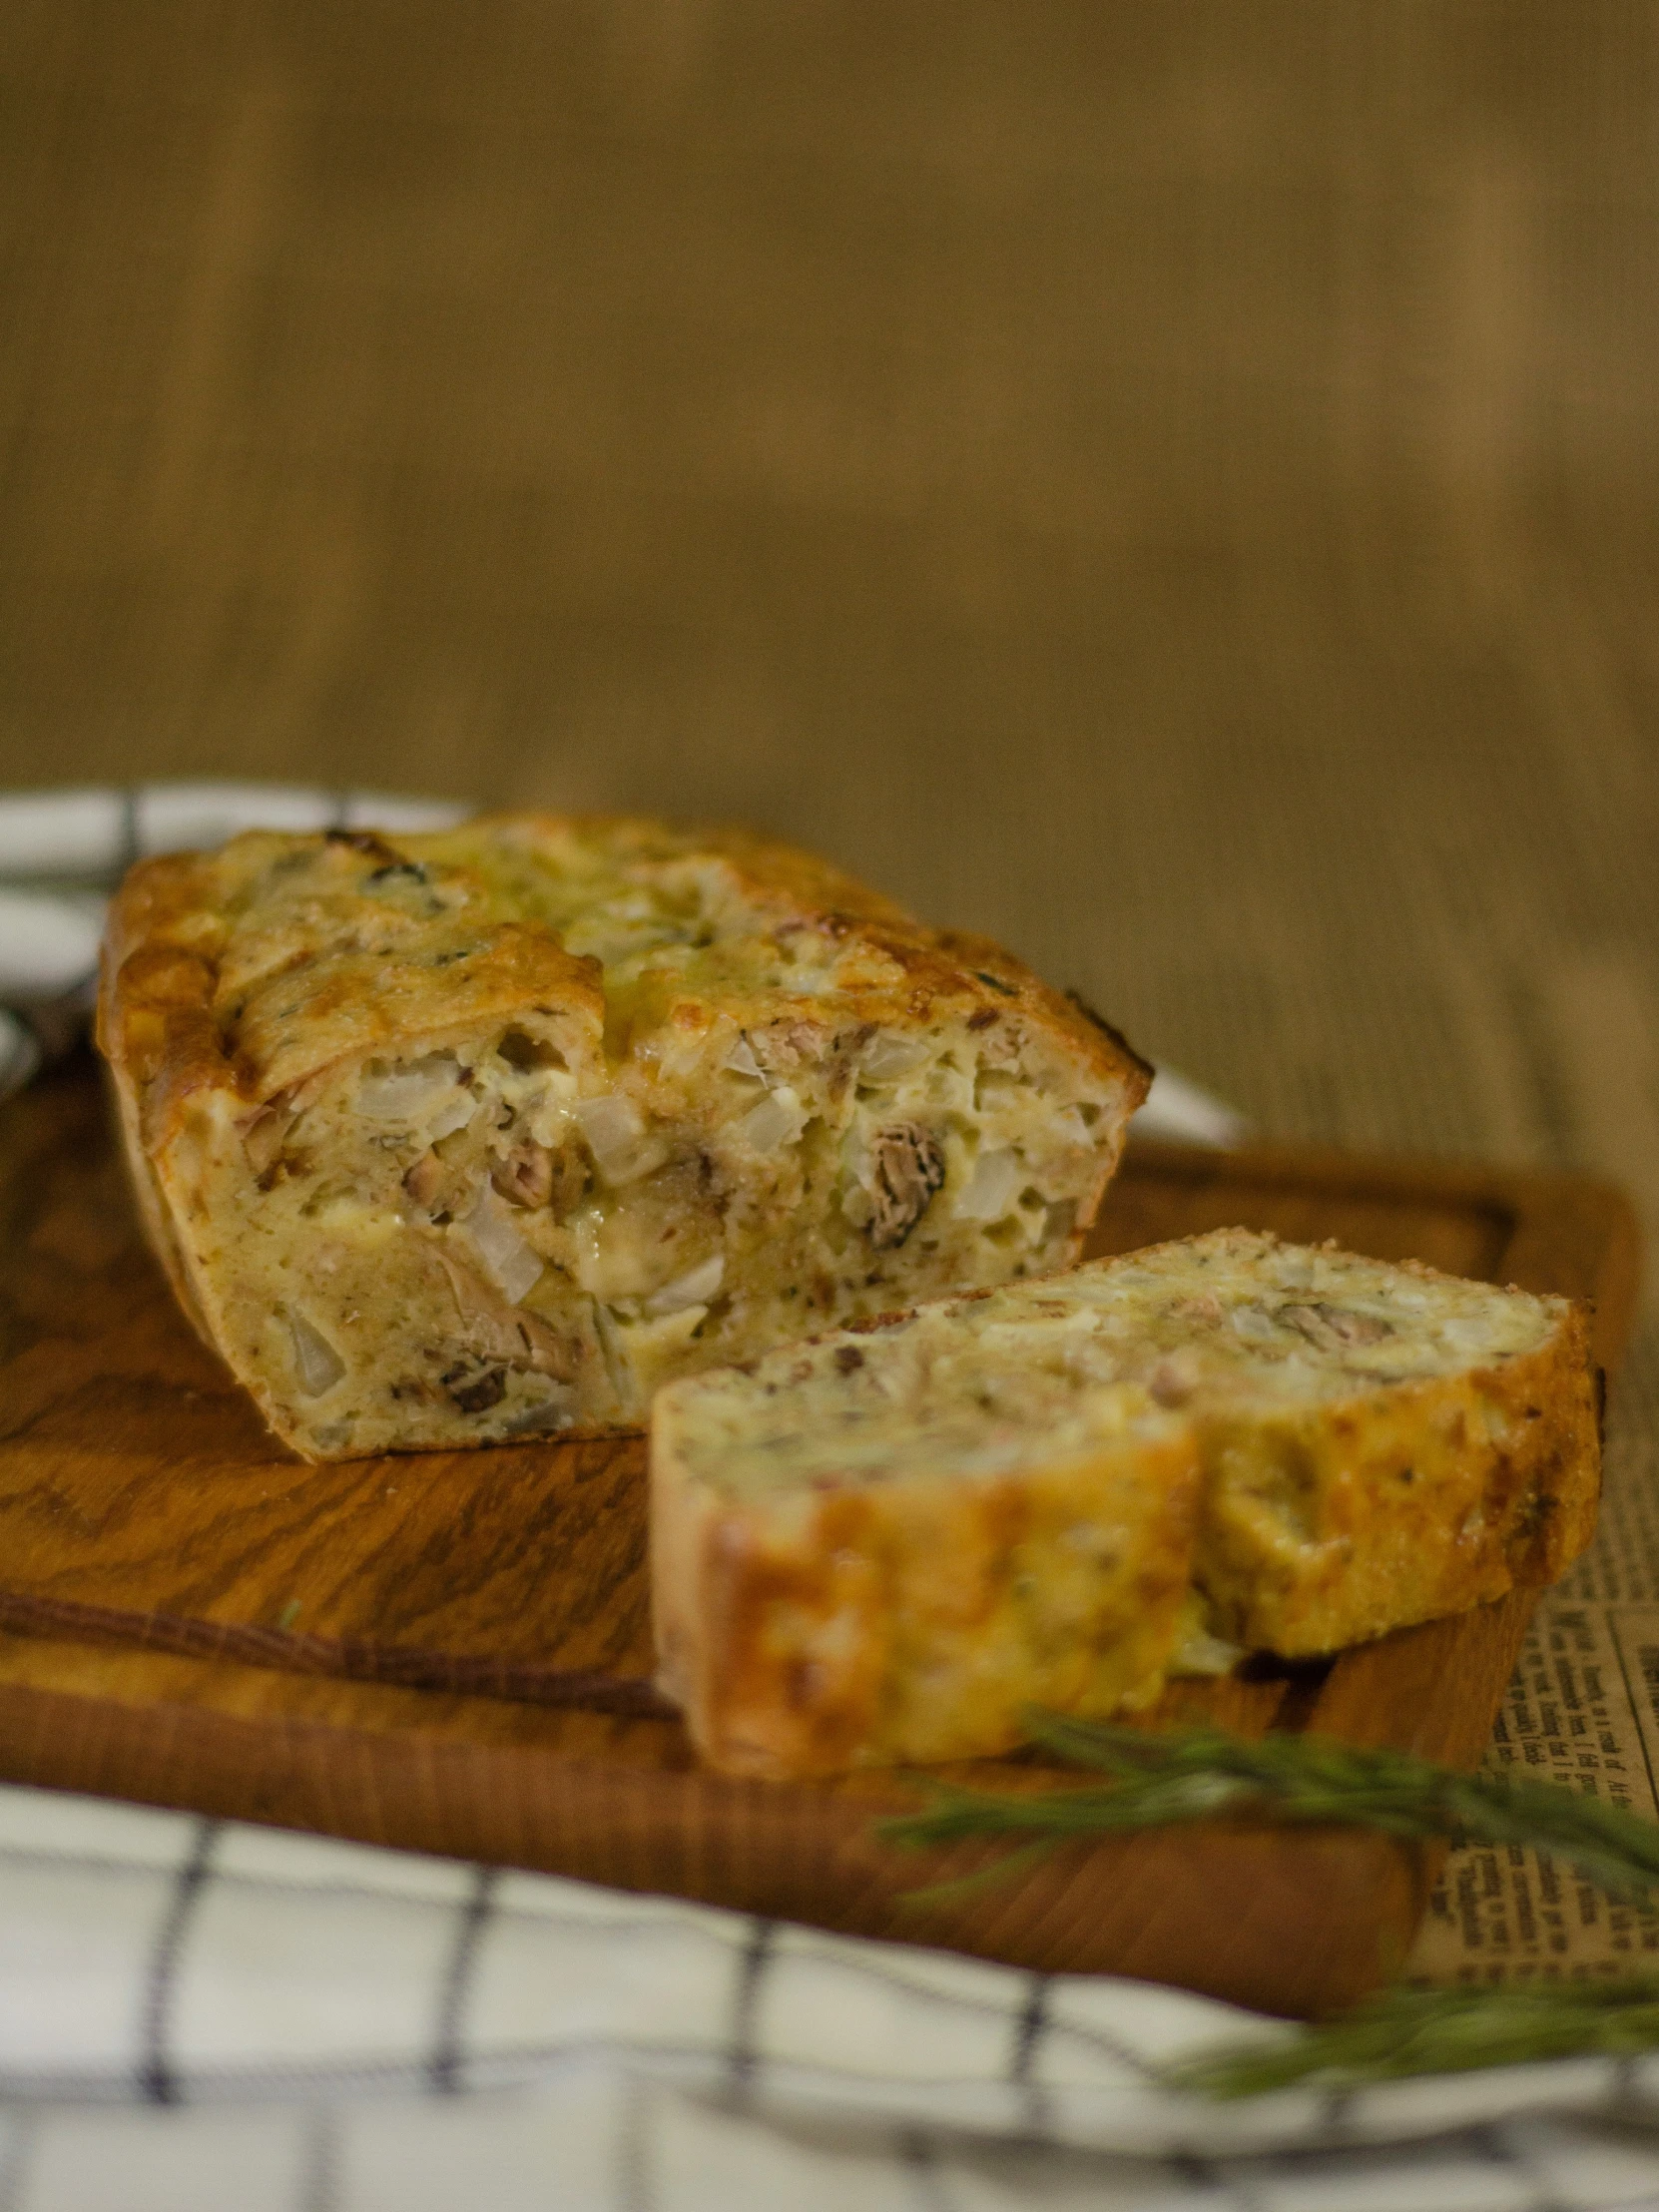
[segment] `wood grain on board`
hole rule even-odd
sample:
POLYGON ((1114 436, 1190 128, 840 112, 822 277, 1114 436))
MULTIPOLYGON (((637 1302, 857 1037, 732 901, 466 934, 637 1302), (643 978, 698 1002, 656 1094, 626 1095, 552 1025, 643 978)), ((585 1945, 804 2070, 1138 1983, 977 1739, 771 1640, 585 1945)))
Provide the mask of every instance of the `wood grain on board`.
MULTIPOLYGON (((1363 1836, 1232 1829, 1071 1847, 1019 1879, 924 1914, 902 1892, 979 1862, 973 1850, 911 1859, 873 1841, 870 1817, 914 1802, 901 1780, 883 1774, 808 1789, 742 1784, 703 1774, 651 1686, 642 1443, 636 1439, 302 1465, 276 1447, 217 1361, 197 1343, 141 1246, 90 1067, 82 1062, 41 1084, 0 1113, 0 1775, 664 1891, 872 1935, 904 1936, 1043 1968, 1137 1972, 1288 2012, 1326 2009, 1371 1985, 1403 1957, 1427 1893, 1429 1857, 1363 1836)), ((1629 1327, 1638 1275, 1635 1225, 1619 1193, 1587 1180, 1259 1149, 1221 1155, 1148 1144, 1131 1150, 1094 1239, 1101 1253, 1234 1222, 1597 1300, 1598 1355, 1610 1367, 1629 1327)), ((1240 1729, 1307 1728, 1467 1764, 1482 1750, 1534 1596, 1525 1592, 1471 1614, 1396 1635, 1318 1666, 1172 1690, 1155 1720, 1212 1716, 1240 1729)), ((960 1770, 1022 1788, 1050 1778, 1027 1762, 960 1770)))

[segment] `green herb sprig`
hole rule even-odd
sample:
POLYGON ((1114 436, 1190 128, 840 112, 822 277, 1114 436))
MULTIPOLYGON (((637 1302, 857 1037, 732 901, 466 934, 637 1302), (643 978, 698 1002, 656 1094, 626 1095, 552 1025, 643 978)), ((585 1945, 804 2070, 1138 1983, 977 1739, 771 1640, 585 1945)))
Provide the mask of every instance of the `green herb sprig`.
MULTIPOLYGON (((1659 1826, 1604 1801, 1524 1778, 1459 1774, 1394 1750, 1358 1748, 1315 1737, 1281 1734, 1250 1743, 1211 1726, 1162 1735, 1032 1713, 1027 1724, 1031 1741, 1063 1759, 1111 1776, 1105 1788, 1063 1787, 1025 1796, 967 1790, 927 1780, 928 1808, 878 1824, 885 1840, 916 1849, 993 1836, 1021 1845, 976 1876, 910 1894, 916 1904, 955 1900, 1072 1840, 1238 1815, 1291 1824, 1356 1825, 1405 1840, 1534 1847, 1571 1860, 1582 1876, 1619 1899, 1645 1905, 1659 1879, 1659 1826)), ((1659 1977, 1472 1988, 1390 1988, 1336 2019, 1300 2028, 1281 2042, 1218 2046, 1167 2069, 1169 2086, 1217 2098, 1237 2098, 1308 2082, 1339 2088, 1382 2080, 1589 2054, 1631 2054, 1659 2047, 1659 1977)))
MULTIPOLYGON (((1587 1878, 1622 1899, 1640 1902, 1659 1879, 1659 1827, 1622 1808, 1547 1783, 1453 1772, 1396 1750, 1356 1747, 1306 1735, 1270 1735, 1252 1743, 1210 1726, 1164 1735, 1034 1713, 1026 1725, 1031 1742, 1071 1762, 1112 1776, 1105 1788, 1063 1787, 1023 1796, 924 1781, 928 1807, 878 1824, 883 1840, 915 1849, 996 1836, 1024 1847, 971 1881, 975 1887, 1070 1840, 1227 1817, 1257 1817, 1285 1824, 1358 1826, 1406 1840, 1532 1846, 1574 1861, 1587 1878)), ((912 1894, 920 1900, 943 1899, 961 1886, 952 1883, 912 1894)))
POLYGON ((1393 1988, 1365 2001, 1339 2018, 1302 2027, 1278 2044, 1221 2044, 1164 2071, 1166 2085, 1215 2098, 1235 2099, 1304 2084, 1339 2090, 1406 2076, 1463 2071, 1579 2055, 1632 2055, 1659 2046, 1659 1978, 1622 1977, 1598 1982, 1555 1982, 1476 1988, 1393 1988))

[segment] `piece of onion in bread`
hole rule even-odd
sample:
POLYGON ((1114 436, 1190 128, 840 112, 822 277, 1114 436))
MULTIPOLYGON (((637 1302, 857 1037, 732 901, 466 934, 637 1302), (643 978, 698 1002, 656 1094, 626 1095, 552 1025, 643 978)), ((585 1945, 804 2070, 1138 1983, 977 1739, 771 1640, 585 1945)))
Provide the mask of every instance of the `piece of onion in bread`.
POLYGON ((1056 1269, 1075 1257, 1150 1074, 1115 1034, 989 943, 923 928, 897 907, 809 855, 737 832, 678 832, 647 822, 495 817, 440 834, 243 835, 214 855, 170 855, 136 867, 112 908, 99 1021, 145 1221, 183 1302, 281 1437, 304 1455, 323 1458, 635 1427, 661 1381, 930 1294, 1056 1269))
POLYGON ((1581 1311, 1571 1305, 1232 1230, 960 1299, 674 1384, 657 1398, 652 1427, 652 1580, 661 1675, 706 1759, 726 1772, 783 1777, 873 1763, 990 1755, 1016 1740, 1023 1705, 1096 1715, 1144 1704, 1194 1643, 1317 1654, 1556 1576, 1590 1537, 1598 1487, 1597 1405, 1581 1311))

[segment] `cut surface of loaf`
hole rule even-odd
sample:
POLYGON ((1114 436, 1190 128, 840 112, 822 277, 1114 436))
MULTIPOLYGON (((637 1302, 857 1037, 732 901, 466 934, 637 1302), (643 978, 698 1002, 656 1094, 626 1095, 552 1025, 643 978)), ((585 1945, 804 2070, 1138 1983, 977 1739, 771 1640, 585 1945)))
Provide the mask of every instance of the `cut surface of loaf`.
POLYGON ((1582 1311, 1569 1303, 1227 1230, 975 1296, 955 1298, 670 1386, 656 1401, 652 1433, 652 1597, 662 1676, 705 1757, 727 1772, 783 1777, 871 1763, 990 1755, 1017 1741, 1022 1706, 1098 1715, 1148 1702, 1190 1624, 1189 1579, 1219 1639, 1289 1655, 1322 1653, 1557 1576, 1590 1538, 1599 1482, 1597 1402, 1582 1311))
POLYGON ((434 834, 242 835, 216 854, 159 857, 133 870, 112 910, 99 1019, 146 1226, 184 1304, 282 1438, 308 1457, 335 1457, 637 1426, 662 1380, 950 1288, 1048 1272, 1075 1258, 1150 1074, 1113 1032, 987 941, 931 930, 822 861, 741 832, 680 832, 649 822, 508 815, 434 834))

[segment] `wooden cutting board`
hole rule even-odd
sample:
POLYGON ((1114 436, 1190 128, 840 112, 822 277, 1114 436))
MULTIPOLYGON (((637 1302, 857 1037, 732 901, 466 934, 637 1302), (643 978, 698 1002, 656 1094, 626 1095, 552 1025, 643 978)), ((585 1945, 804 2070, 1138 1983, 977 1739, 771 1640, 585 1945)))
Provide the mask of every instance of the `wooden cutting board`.
MULTIPOLYGON (((1109 1970, 1162 1979, 1293 2014, 1345 2003, 1395 1968, 1410 1943, 1433 1871, 1432 1856, 1360 1835, 1223 1828, 1070 1846, 1037 1869, 947 1909, 909 1906, 904 1891, 981 1863, 984 1848, 911 1857, 872 1840, 871 1817, 916 1801, 890 1774, 798 1788, 736 1783, 702 1773, 650 1685, 642 1442, 551 1444, 302 1466, 270 1440, 238 1388, 189 1331, 141 1244, 91 1063, 73 1062, 0 1112, 0 1776, 601 1880, 871 1935, 928 1941, 1045 1970, 1109 1970)), ((1634 1218, 1620 1193, 1585 1179, 1429 1166, 1297 1150, 1208 1151, 1148 1143, 1131 1149, 1092 1244, 1098 1254, 1233 1223, 1596 1300, 1599 1358, 1612 1367, 1633 1313, 1638 1264, 1634 1218)), ((1315 1664, 1171 1691, 1154 1723, 1211 1715, 1241 1730, 1306 1729, 1471 1765, 1482 1751, 1533 1600, 1529 1593, 1315 1664)), ((1049 1778, 1022 1759, 953 1771, 1026 1788, 1049 1778)))

